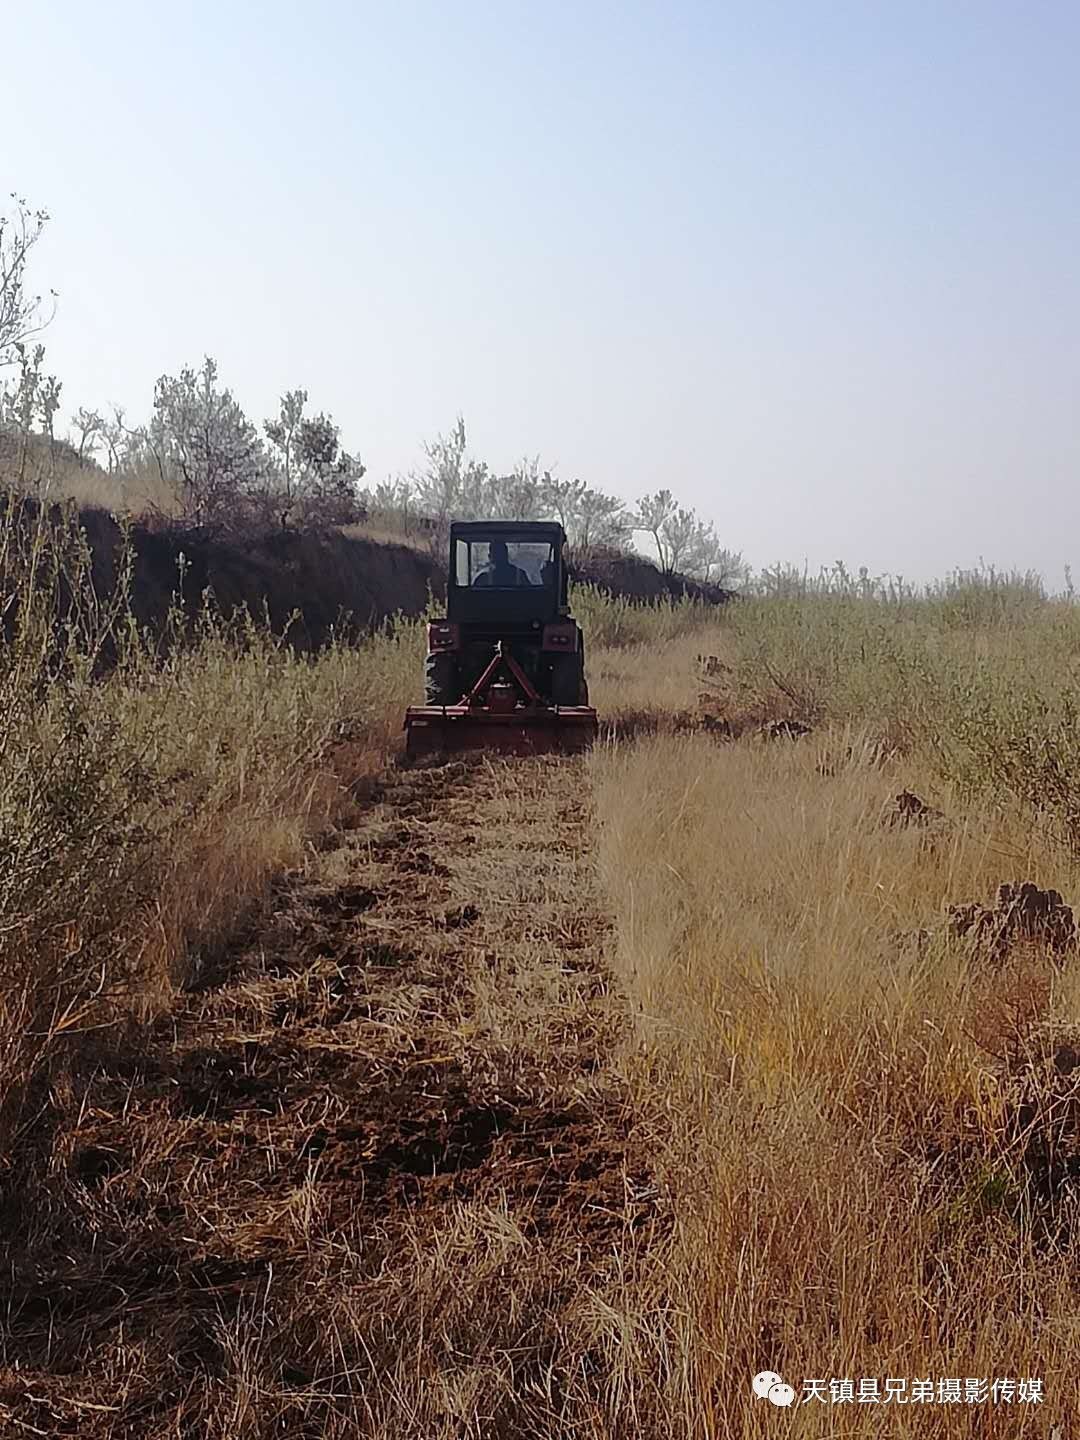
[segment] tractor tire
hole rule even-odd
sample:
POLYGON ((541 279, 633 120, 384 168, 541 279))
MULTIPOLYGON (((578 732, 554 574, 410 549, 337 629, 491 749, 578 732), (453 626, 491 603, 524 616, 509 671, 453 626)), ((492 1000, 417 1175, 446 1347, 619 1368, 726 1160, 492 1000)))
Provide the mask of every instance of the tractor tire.
POLYGON ((556 706, 573 706, 588 705, 588 692, 583 669, 583 656, 580 653, 560 656, 552 663, 551 678, 551 700, 556 706))
POLYGON ((425 670, 425 683, 426 703, 430 706, 447 706, 455 704, 460 698, 460 689, 457 657, 452 654, 436 654, 427 655, 425 670))

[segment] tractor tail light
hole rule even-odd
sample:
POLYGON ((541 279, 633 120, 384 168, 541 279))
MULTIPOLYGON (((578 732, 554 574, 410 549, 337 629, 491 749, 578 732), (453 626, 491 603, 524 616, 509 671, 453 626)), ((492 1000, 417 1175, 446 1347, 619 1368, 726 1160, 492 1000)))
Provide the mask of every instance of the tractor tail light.
POLYGON ((459 626, 452 622, 435 622, 428 625, 428 652, 433 653, 454 651, 460 648, 460 633, 459 626))
POLYGON ((549 624, 544 627, 542 642, 542 651, 554 651, 573 652, 577 650, 577 626, 572 624, 549 624))

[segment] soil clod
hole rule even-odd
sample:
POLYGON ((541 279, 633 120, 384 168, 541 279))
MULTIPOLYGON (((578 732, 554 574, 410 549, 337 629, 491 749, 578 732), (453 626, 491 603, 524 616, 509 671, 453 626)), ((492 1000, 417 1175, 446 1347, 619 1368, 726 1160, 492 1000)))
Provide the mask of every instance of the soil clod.
POLYGON ((1072 908, 1066 904, 1058 891, 1041 889, 1032 882, 1000 885, 996 906, 988 907, 975 903, 951 907, 949 912, 952 934, 968 939, 980 952, 1000 962, 1015 945, 1025 943, 1042 947, 1058 957, 1063 957, 1075 949, 1077 935, 1072 908))
POLYGON ((937 827, 948 822, 943 812, 931 806, 910 790, 902 790, 887 808, 883 816, 883 823, 889 828, 923 827, 937 827))

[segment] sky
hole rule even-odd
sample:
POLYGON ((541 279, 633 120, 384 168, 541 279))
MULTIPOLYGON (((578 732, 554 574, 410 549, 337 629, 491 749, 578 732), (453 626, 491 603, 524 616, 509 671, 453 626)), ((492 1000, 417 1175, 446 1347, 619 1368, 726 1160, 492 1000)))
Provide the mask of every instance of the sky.
POLYGON ((471 451, 499 470, 526 456, 630 500, 665 485, 752 563, 845 564, 922 580, 980 562, 1038 570, 1056 587, 1080 549, 1080 5, 1039 0, 767 0, 613 4, 607 0, 305 1, 36 0, 6 16, 0 74, 0 186, 51 212, 30 278, 60 295, 45 341, 68 406, 122 404, 134 419, 148 416, 155 379, 210 355, 252 419, 271 415, 283 390, 303 385, 377 481, 418 467, 423 444, 464 417, 471 451))

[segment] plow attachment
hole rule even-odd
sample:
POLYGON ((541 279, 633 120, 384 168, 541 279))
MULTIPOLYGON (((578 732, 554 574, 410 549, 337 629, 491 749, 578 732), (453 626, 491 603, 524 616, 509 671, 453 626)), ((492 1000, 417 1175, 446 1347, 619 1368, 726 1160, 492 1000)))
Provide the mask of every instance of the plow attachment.
POLYGON ((411 758, 439 754, 449 755, 474 750, 505 754, 530 755, 549 753, 576 753, 588 748, 597 735, 597 713, 589 707, 566 707, 557 709, 519 710, 514 714, 495 714, 462 706, 446 707, 409 707, 406 713, 406 753, 411 758))
POLYGON ((502 641, 482 675, 458 703, 448 706, 410 706, 405 713, 406 753, 410 758, 479 750, 496 753, 522 755, 581 752, 595 740, 598 732, 597 712, 591 706, 548 706, 535 690, 508 648, 502 641), (509 683, 498 679, 500 669, 509 677, 509 683))

